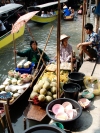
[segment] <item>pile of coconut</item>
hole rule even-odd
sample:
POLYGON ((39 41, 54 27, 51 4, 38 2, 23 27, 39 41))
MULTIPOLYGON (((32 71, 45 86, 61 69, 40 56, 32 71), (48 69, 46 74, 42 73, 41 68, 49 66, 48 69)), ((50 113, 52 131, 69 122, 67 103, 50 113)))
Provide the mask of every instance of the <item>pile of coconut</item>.
POLYGON ((77 110, 75 109, 73 109, 73 107, 71 103, 69 102, 65 102, 62 104, 56 104, 52 107, 52 111, 54 114, 56 119, 63 120, 71 120, 77 117, 77 110))
MULTIPOLYGON (((40 102, 44 102, 48 103, 54 99, 58 98, 57 97, 56 93, 57 87, 57 83, 56 79, 53 79, 52 81, 48 78, 44 78, 40 80, 39 81, 33 88, 33 91, 31 92, 30 99, 33 100, 35 96, 36 97, 37 95, 37 97, 40 102)), ((61 89, 64 83, 62 81, 60 84, 60 95, 62 93, 62 89, 61 89)))

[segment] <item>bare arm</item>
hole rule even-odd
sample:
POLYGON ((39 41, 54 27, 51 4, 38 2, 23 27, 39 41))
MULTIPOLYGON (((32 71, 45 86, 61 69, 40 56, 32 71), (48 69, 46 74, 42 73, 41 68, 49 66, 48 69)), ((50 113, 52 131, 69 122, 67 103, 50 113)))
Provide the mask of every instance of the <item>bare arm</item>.
POLYGON ((79 49, 80 46, 88 46, 92 44, 91 40, 90 42, 86 42, 80 43, 77 45, 77 49, 79 49))

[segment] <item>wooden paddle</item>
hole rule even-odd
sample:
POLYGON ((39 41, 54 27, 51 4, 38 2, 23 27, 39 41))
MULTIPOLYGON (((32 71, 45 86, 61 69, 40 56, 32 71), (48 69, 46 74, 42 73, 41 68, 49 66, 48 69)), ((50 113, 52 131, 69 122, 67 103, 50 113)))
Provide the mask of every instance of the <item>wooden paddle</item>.
POLYGON ((52 31, 53 29, 53 25, 51 28, 48 36, 46 42, 44 49, 41 55, 40 54, 40 58, 35 71, 34 70, 33 79, 30 86, 31 87, 35 79, 36 73, 38 69, 43 55, 47 45, 49 39, 52 31))

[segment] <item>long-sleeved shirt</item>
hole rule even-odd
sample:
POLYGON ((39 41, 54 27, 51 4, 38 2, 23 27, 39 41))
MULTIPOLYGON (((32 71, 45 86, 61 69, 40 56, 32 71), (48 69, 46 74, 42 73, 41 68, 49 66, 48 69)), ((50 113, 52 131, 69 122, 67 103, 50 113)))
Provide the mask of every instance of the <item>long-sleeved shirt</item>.
MULTIPOLYGON (((28 49, 22 52, 17 52, 17 55, 23 57, 27 57, 27 60, 35 63, 36 64, 37 64, 40 58, 40 55, 41 54, 42 54, 42 50, 38 48, 39 49, 37 50, 35 51, 31 48, 28 49), (39 51, 38 53, 38 50, 39 50, 39 51), (40 53, 39 55, 39 53, 40 52, 40 53)), ((48 56, 44 53, 42 57, 45 62, 49 62, 49 60, 50 60, 48 56)), ((42 60, 41 63, 39 64, 42 64, 42 60)))
POLYGON ((69 43, 66 48, 61 44, 60 49, 60 60, 61 62, 65 62, 69 61, 71 57, 72 47, 69 43))

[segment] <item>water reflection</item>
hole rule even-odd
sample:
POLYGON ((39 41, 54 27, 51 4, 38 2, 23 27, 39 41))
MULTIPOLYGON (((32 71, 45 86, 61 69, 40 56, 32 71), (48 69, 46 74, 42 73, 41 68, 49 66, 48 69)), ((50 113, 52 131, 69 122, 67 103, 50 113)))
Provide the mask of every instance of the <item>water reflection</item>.
MULTIPOLYGON (((28 24, 29 28, 30 27, 32 34, 34 38, 38 43, 38 47, 39 47, 42 49, 44 49, 48 35, 53 24, 54 27, 51 35, 47 46, 46 49, 46 53, 52 58, 54 57, 56 53, 57 35, 57 21, 55 21, 51 23, 44 25, 38 25, 30 21, 28 24)), ((81 43, 82 25, 82 16, 78 16, 78 18, 74 21, 67 21, 61 20, 61 34, 68 34, 66 35, 70 36, 69 43, 72 44, 73 48, 76 52, 78 55, 78 49, 77 51, 76 46, 80 41, 81 43)), ((10 43, 9 45, 5 47, 0 50, 0 85, 4 81, 7 76, 8 71, 12 69, 14 69, 15 65, 14 64, 14 58, 13 47, 13 43, 10 43)), ((29 33, 27 29, 25 30, 25 34, 20 38, 15 41, 17 51, 18 50, 23 50, 28 48, 29 46, 30 41, 32 38, 29 33)), ((23 130, 23 113, 24 112, 20 111, 18 117, 17 116, 16 121, 14 117, 15 115, 16 114, 12 113, 13 122, 12 122, 15 133, 21 133, 23 130)), ((89 22, 93 23, 94 21, 94 16, 93 13, 89 19, 88 17, 86 21, 89 22)), ((17 55, 17 62, 22 59, 23 59, 22 57, 18 57, 17 55)), ((0 128, 0 133, 3 133, 1 129, 0 128)), ((18 109, 15 110, 18 111, 18 109)), ((34 121, 33 123, 35 124, 34 121)))

